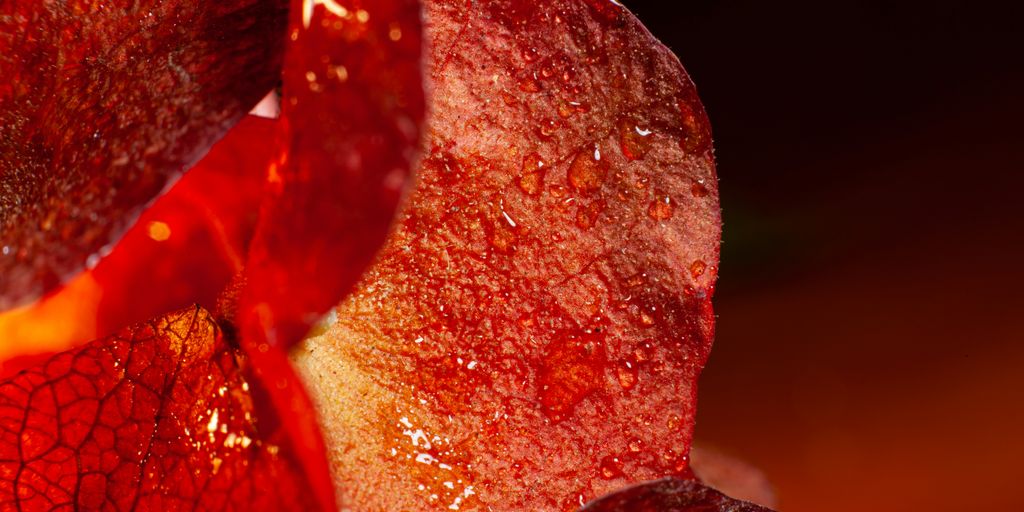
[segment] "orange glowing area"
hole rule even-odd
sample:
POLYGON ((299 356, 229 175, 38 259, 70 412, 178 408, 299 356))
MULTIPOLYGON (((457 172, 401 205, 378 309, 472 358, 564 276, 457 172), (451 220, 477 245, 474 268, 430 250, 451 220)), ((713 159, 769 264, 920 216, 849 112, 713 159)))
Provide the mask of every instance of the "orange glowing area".
POLYGON ((148 236, 154 241, 161 242, 168 240, 173 232, 167 223, 160 221, 153 221, 148 224, 147 229, 148 236))
POLYGON ((18 343, 0 343, 0 374, 4 374, 10 358, 18 356, 28 356, 58 352, 96 337, 96 317, 102 290, 91 272, 87 272, 74 279, 57 293, 52 294, 31 305, 0 313, 0 340, 18 340, 18 343))

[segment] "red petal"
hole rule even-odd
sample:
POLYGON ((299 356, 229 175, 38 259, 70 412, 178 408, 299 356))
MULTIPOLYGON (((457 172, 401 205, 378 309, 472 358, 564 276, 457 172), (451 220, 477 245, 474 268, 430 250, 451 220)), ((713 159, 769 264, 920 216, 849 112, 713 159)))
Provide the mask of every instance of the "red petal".
POLYGON ((582 508, 579 512, 771 512, 768 508, 732 499, 695 481, 687 481, 675 479, 664 479, 628 488, 597 500, 582 508))
POLYGON ((251 419, 252 403, 236 361, 237 354, 224 343, 215 324, 204 310, 191 308, 143 324, 53 358, 0 384, 0 508, 14 510, 84 509, 89 510, 258 510, 309 509, 308 489, 289 464, 277 456, 277 448, 258 435, 251 419))
POLYGON ((246 254, 255 229, 267 166, 273 157, 273 145, 279 123, 273 120, 247 116, 216 144, 208 155, 150 208, 145 211, 136 225, 92 273, 104 291, 97 316, 97 328, 102 336, 122 326, 140 322, 164 312, 196 304, 214 311, 219 296, 233 278, 243 270, 246 254), (157 293, 137 293, 140 289, 161 291, 157 293))
POLYGON ((146 4, 117 0, 102 2, 40 2, 36 0, 10 0, 0 5, 0 136, 0 276, 0 311, 33 299, 77 273, 90 257, 121 235, 145 203, 153 199, 184 168, 196 162, 228 128, 243 116, 278 81, 284 24, 283 7, 279 1, 234 0, 202 3, 175 1, 146 4))
POLYGON ((341 1, 329 0, 296 0, 293 4, 289 49, 284 70, 283 144, 278 161, 269 168, 268 197, 263 204, 260 223, 249 256, 238 312, 241 338, 269 402, 260 415, 282 431, 291 444, 284 448, 301 460, 322 509, 334 509, 335 488, 329 474, 325 448, 311 404, 286 357, 285 350, 300 340, 319 317, 349 291, 383 242, 406 181, 417 144, 424 110, 421 70, 421 20, 418 0, 341 1))
POLYGON ((114 249, 96 268, 81 275, 56 293, 26 308, 0 313, 0 339, 18 341, 0 344, 0 359, 5 373, 11 365, 7 359, 15 355, 60 352, 169 311, 196 304, 213 310, 218 296, 232 278, 240 271, 255 224, 267 165, 270 159, 276 121, 247 116, 213 147, 208 155, 145 212, 114 249))
POLYGON ((342 490, 346 507, 369 510, 443 510, 453 506, 494 510, 573 510, 589 499, 634 482, 685 475, 695 409, 695 382, 710 347, 713 323, 710 298, 716 274, 720 222, 708 123, 693 86, 676 59, 630 15, 610 2, 454 1, 429 2, 427 24, 433 55, 430 151, 419 172, 420 182, 397 229, 361 285, 339 309, 337 324, 295 356, 321 412, 337 481, 359 483, 342 490))
POLYGON ((421 20, 418 0, 341 1, 331 0, 297 0, 293 5, 291 41, 285 64, 283 114, 283 143, 278 162, 270 167, 267 197, 246 270, 246 288, 241 299, 242 333, 285 349, 300 340, 314 322, 348 292, 379 249, 391 224, 415 155, 424 108, 421 68, 421 20))

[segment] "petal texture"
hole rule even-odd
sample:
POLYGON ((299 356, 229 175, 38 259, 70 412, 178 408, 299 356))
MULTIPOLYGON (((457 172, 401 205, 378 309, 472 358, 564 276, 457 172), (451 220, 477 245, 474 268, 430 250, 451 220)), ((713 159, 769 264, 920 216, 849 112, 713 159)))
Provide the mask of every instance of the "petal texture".
POLYGON ((0 508, 7 510, 257 510, 308 509, 310 492, 288 461, 278 456, 278 448, 258 435, 251 413, 253 409, 248 387, 239 370, 236 352, 224 343, 214 322, 204 310, 191 308, 163 316, 53 358, 0 384, 0 508))
POLYGON ((396 229, 358 290, 338 308, 336 324, 307 343, 295 358, 319 406, 343 505, 362 510, 576 510, 586 501, 633 482, 687 474, 698 374, 710 349, 713 321, 710 299, 716 274, 720 221, 708 123, 691 82, 676 59, 626 11, 609 2, 428 1, 432 99, 426 154, 418 172, 418 185, 396 229))

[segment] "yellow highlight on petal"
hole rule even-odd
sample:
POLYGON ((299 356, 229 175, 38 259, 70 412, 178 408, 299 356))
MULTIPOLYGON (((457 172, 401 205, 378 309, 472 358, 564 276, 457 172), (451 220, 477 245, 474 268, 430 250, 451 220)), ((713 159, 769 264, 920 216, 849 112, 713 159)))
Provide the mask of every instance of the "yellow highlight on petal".
POLYGON ((160 242, 168 240, 172 233, 170 226, 166 223, 158 221, 153 221, 148 224, 148 236, 155 241, 160 242))
POLYGON ((60 352, 79 345, 97 337, 96 319, 99 302, 102 296, 102 289, 90 272, 84 272, 57 292, 31 305, 0 313, 0 371, 7 359, 19 356, 60 352))

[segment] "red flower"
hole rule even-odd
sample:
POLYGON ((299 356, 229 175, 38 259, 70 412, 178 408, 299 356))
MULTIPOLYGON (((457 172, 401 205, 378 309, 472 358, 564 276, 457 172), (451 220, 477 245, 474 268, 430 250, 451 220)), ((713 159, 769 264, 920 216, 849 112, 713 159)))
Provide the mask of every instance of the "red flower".
MULTIPOLYGON (((112 335, 55 357, 0 384, 0 503, 19 508, 281 508, 569 510, 631 483, 668 477, 688 479, 696 379, 710 349, 720 222, 708 124, 691 82, 676 59, 617 3, 602 1, 430 1, 395 0, 295 1, 286 32, 283 6, 243 0, 206 5, 176 2, 147 9, 125 2, 44 4, 17 0, 0 8, 0 74, 13 80, 0 88, 2 305, 24 303, 67 279, 120 234, 134 215, 283 78, 283 113, 279 121, 246 120, 152 208, 96 268, 30 310, 0 318, 0 328, 25 328, 27 315, 95 325, 57 338, 76 343, 84 332, 112 335), (392 227, 407 178, 415 166, 419 178, 392 227), (334 312, 312 335, 309 330, 329 310, 334 312)), ((729 500, 690 482, 658 481, 590 506, 587 510, 728 510, 729 500)))

